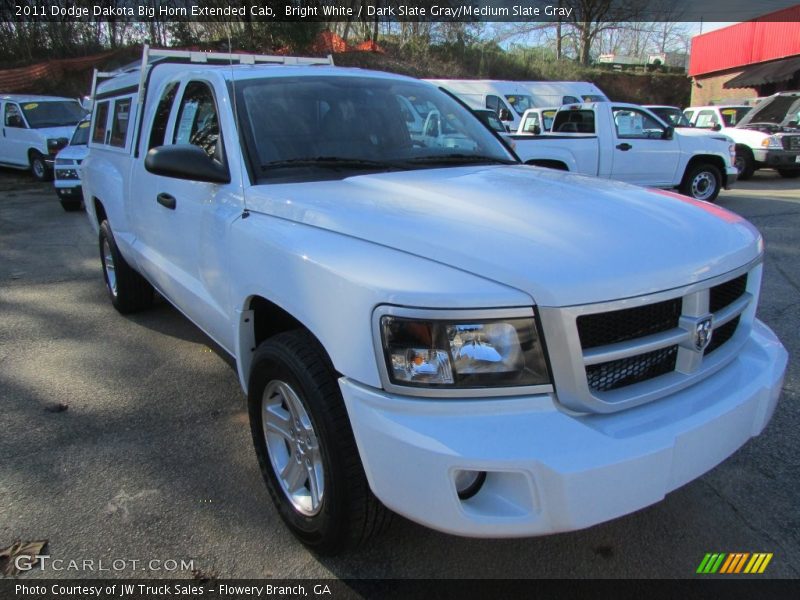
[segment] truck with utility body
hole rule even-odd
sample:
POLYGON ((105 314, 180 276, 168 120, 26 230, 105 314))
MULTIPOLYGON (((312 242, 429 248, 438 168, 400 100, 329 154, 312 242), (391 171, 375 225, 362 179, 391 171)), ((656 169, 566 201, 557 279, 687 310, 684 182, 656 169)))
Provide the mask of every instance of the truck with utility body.
POLYGON ((327 60, 145 49, 141 67, 109 78, 96 87, 88 154, 82 166, 85 207, 97 237, 103 279, 112 305, 123 314, 148 308, 157 290, 233 357, 247 403, 255 455, 278 515, 301 541, 322 554, 354 547, 385 527, 393 511, 441 532, 477 537, 533 536, 587 527, 647 507, 720 463, 768 425, 780 394, 788 354, 770 329, 756 318, 764 258, 764 241, 750 222, 719 207, 671 193, 526 165, 464 105, 430 84, 393 74, 335 67, 327 60), (459 142, 457 148, 411 130, 400 98, 429 104, 459 142))
POLYGON ((732 105, 690 107, 683 113, 691 116, 691 124, 698 129, 705 128, 720 132, 730 137, 736 145, 736 164, 740 180, 749 179, 757 169, 774 168, 782 178, 794 178, 800 176, 800 91, 786 91, 761 99, 755 107, 732 105))
POLYGON ((665 123, 648 110, 638 105, 610 102, 564 105, 554 117, 551 131, 539 136, 513 135, 516 152, 524 163, 659 188, 674 189, 699 200, 713 201, 723 187, 729 186, 737 180, 737 170, 733 165, 735 150, 731 141, 723 135, 688 129, 678 129, 665 123))
POLYGON ((78 122, 85 116, 86 112, 77 100, 59 97, 26 95, 0 95, 0 110, 3 120, 0 141, 0 166, 18 169, 29 170, 38 181, 45 181, 51 178, 56 154, 67 145, 78 122))

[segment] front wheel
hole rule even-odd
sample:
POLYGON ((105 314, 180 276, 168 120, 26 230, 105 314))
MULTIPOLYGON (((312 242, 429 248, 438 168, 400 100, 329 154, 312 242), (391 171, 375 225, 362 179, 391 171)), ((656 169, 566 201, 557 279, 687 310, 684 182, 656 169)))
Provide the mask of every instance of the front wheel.
POLYGON ((737 169, 738 173, 738 180, 744 181, 751 178, 755 170, 755 161, 752 153, 750 149, 746 147, 738 148, 737 146, 734 165, 737 169))
POLYGON ((711 164, 707 163, 703 163, 694 166, 689 169, 686 174, 680 188, 681 193, 696 199, 705 201, 712 202, 717 198, 722 186, 722 177, 718 168, 711 164))
POLYGON ((369 488, 337 381, 336 374, 327 356, 315 338, 305 331, 297 330, 279 334, 262 343, 255 352, 248 390, 248 402, 252 437, 260 468, 270 495, 283 521, 299 540, 320 554, 333 554, 358 545, 387 526, 390 513, 377 499, 369 488))
POLYGON ((36 180, 41 182, 48 181, 52 178, 52 174, 45 161, 44 156, 37 152, 32 152, 30 158, 30 169, 32 174, 36 180))
POLYGON ((795 178, 800 177, 800 169, 778 169, 779 175, 784 178, 795 178))

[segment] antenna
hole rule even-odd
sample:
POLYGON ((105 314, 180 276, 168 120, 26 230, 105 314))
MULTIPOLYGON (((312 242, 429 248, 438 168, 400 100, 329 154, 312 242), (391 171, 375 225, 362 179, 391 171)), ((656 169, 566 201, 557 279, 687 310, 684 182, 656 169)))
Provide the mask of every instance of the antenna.
MULTIPOLYGON (((232 27, 231 23, 227 21, 227 29, 226 27, 228 42, 229 66, 231 73, 231 89, 233 112, 233 121, 237 139, 240 135, 239 118, 235 78, 235 74, 233 68, 233 55, 231 31, 232 27)), ((241 151, 235 152, 237 157, 240 191, 243 207, 242 219, 249 218, 249 213, 246 201, 244 185, 244 168, 241 151)), ((233 156, 234 152, 229 152, 229 156, 233 156)), ((241 149, 241 139, 238 145, 241 149)))

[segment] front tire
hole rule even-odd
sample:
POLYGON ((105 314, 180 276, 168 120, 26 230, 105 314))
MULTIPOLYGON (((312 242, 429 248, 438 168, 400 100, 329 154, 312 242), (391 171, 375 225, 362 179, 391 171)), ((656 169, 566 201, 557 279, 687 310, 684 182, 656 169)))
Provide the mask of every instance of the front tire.
POLYGON ((315 338, 302 329, 279 334, 262 343, 254 354, 248 392, 248 402, 252 437, 260 468, 270 495, 283 521, 300 541, 318 553, 331 555, 359 545, 388 525, 390 513, 372 493, 368 485, 333 367, 324 351, 315 338))
POLYGON ((755 170, 755 161, 751 150, 746 147, 736 148, 735 165, 738 172, 738 180, 744 181, 751 178, 755 170))
POLYGON ((702 163, 694 166, 689 169, 686 174, 680 188, 681 193, 696 199, 705 201, 712 202, 717 198, 722 186, 722 177, 718 168, 710 163, 702 163))
POLYGON ((127 263, 117 247, 108 221, 104 220, 100 225, 99 242, 100 255, 102 263, 104 280, 108 294, 113 306, 122 314, 132 313, 149 307, 153 304, 154 292, 153 287, 137 272, 127 263))
POLYGON ((52 177, 52 173, 46 163, 43 155, 38 152, 32 152, 30 156, 30 169, 33 176, 37 181, 42 182, 49 181, 52 177))

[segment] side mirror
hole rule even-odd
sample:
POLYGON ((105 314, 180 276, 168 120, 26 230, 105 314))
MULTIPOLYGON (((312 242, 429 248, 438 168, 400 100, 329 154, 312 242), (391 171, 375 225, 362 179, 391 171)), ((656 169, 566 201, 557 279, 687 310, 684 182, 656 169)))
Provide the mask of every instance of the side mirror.
POLYGON ((673 138, 674 134, 674 126, 668 126, 664 131, 661 137, 661 139, 667 140, 671 140, 673 138))
POLYGON ((714 131, 720 131, 722 128, 722 126, 718 123, 716 123, 710 128, 714 131))
POLYGON ((145 158, 145 167, 149 172, 159 175, 180 179, 216 183, 230 183, 230 175, 227 167, 212 158, 202 149, 197 146, 185 144, 154 147, 148 152, 145 158))
POLYGON ((25 125, 23 121, 21 116, 17 115, 9 115, 6 120, 6 126, 14 128, 25 128, 25 125))
POLYGON ((513 121, 513 117, 511 114, 510 110, 506 108, 500 108, 498 115, 501 121, 513 121))
POLYGON ((537 135, 541 134, 541 128, 537 125, 535 125, 532 130, 533 135, 537 135))

